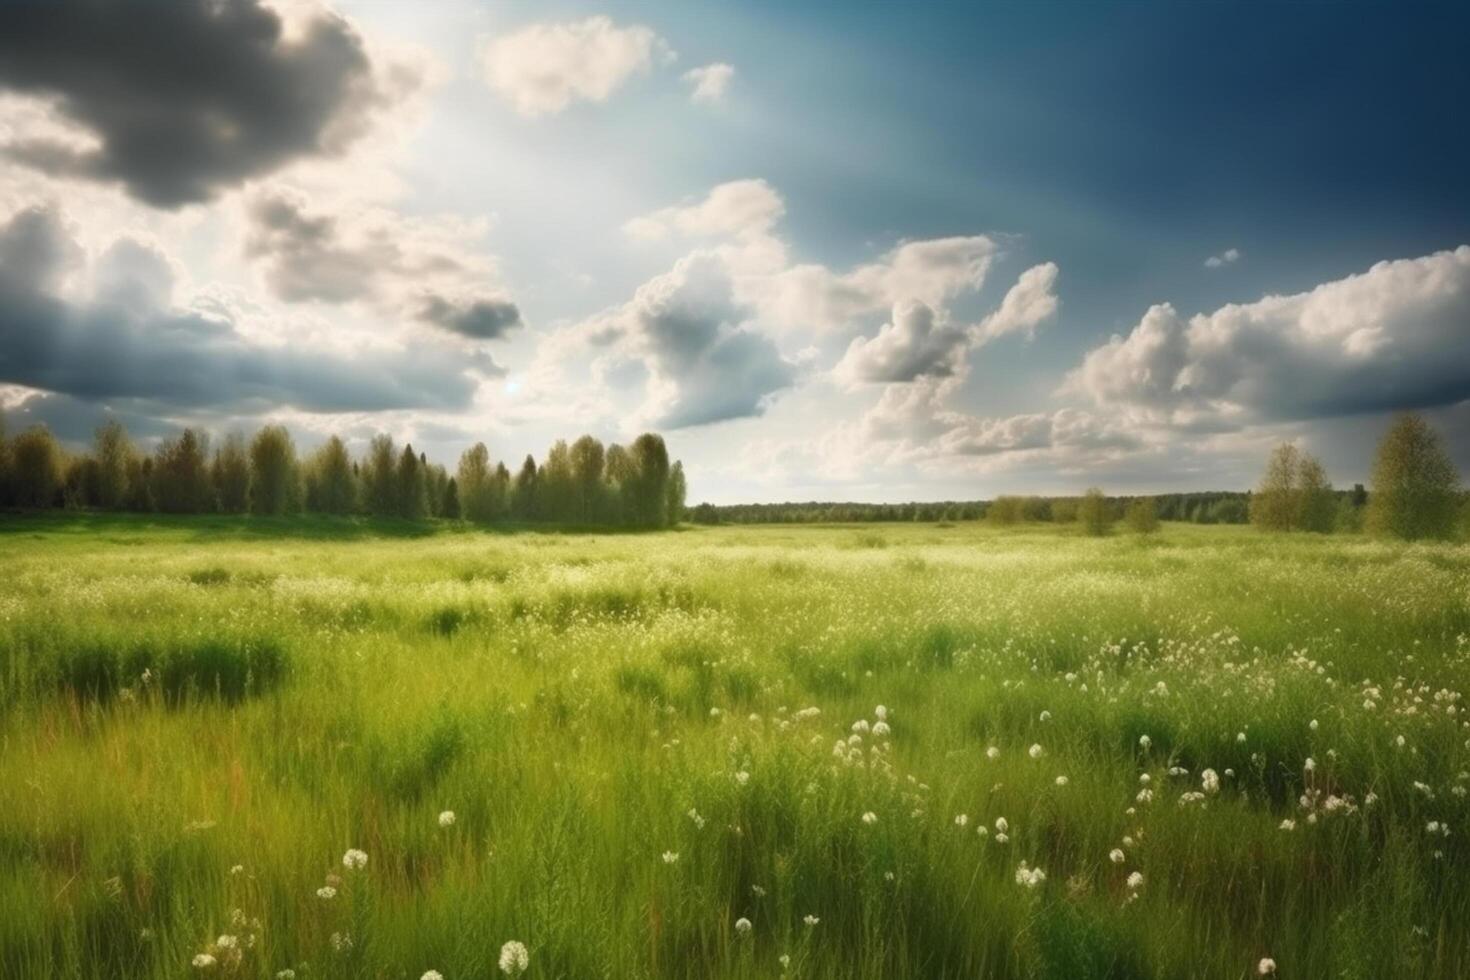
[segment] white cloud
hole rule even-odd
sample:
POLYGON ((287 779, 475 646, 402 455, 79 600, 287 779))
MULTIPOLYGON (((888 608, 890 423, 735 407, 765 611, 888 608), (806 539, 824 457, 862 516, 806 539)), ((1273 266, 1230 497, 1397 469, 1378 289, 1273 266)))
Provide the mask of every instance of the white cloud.
POLYGON ((983 235, 905 242, 873 262, 861 265, 844 275, 820 265, 800 265, 784 270, 770 282, 761 299, 764 310, 775 323, 785 326, 827 330, 848 326, 855 317, 890 309, 897 301, 914 300, 936 309, 944 308, 958 294, 980 289, 999 249, 993 238, 983 235))
POLYGON ((1227 248, 1222 254, 1209 256, 1204 263, 1205 267, 1213 269, 1220 268, 1228 264, 1233 264, 1241 258, 1241 252, 1236 248, 1227 248))
POLYGON ((667 62, 675 57, 666 42, 647 26, 618 27, 606 16, 594 16, 581 21, 531 24, 512 33, 480 40, 480 58, 486 82, 522 115, 530 117, 560 112, 576 101, 602 103, 635 74, 646 74, 656 61, 667 62))
POLYGON ((1132 332, 1091 351, 1068 379, 1064 390, 1087 395, 1096 405, 1123 407, 1172 424, 1238 425, 1260 420, 1321 418, 1398 409, 1452 404, 1470 398, 1470 344, 1466 340, 1466 324, 1470 322, 1470 245, 1420 258, 1381 262, 1364 272, 1291 296, 1268 296, 1250 304, 1235 304, 1185 320, 1167 303, 1152 307, 1132 332))
POLYGON ((1082 410, 1065 408, 1045 413, 1021 414, 998 418, 950 417, 956 424, 942 435, 937 448, 941 454, 985 456, 1016 452, 1049 451, 1059 454, 1089 453, 1100 450, 1132 450, 1140 445, 1140 437, 1120 420, 1107 418, 1082 410))
POLYGON ((724 63, 714 63, 691 69, 682 76, 683 80, 690 84, 692 90, 690 96, 691 102, 702 103, 715 103, 722 101, 735 74, 734 66, 724 63))
POLYGON ((840 378, 852 384, 879 382, 906 382, 922 376, 943 377, 954 374, 968 345, 965 331, 946 324, 942 315, 920 301, 906 300, 894 305, 890 322, 882 326, 876 336, 854 338, 834 372, 840 378))
POLYGON ((769 234, 774 225, 785 215, 784 199, 763 179, 745 179, 723 183, 714 187, 702 201, 665 208, 629 220, 623 230, 632 238, 643 240, 658 240, 673 234, 746 238, 769 234))
POLYGON ((999 308, 984 319, 977 329, 979 337, 987 340, 1022 331, 1029 338, 1038 326, 1055 315, 1059 305, 1054 289, 1059 270, 1057 264, 1048 262, 1028 269, 1019 277, 1017 283, 1008 291, 999 308))

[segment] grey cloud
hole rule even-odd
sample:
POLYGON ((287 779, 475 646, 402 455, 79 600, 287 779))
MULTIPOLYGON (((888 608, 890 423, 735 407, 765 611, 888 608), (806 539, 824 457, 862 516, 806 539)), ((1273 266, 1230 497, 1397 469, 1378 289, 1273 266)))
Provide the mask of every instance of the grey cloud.
POLYGON ((428 295, 418 311, 418 319, 468 338, 483 340, 497 339, 523 323, 517 305, 505 299, 484 299, 457 302, 438 295, 428 295))
POLYGON ((668 428, 692 426, 761 414, 770 396, 792 384, 795 372, 768 338, 742 325, 751 315, 747 308, 735 300, 729 271, 716 254, 699 251, 679 261, 673 270, 641 286, 625 313, 636 342, 648 353, 655 376, 651 385, 656 397, 651 412, 653 423, 668 428))
MULTIPOLYGON (((461 409, 469 404, 478 382, 467 370, 493 375, 498 370, 490 359, 426 345, 397 354, 381 353, 344 354, 298 347, 269 347, 251 341, 237 330, 228 314, 158 307, 142 300, 158 294, 158 282, 129 294, 134 302, 120 302, 105 296, 90 303, 69 303, 16 274, 27 270, 0 264, 0 380, 94 401, 128 400, 142 404, 184 409, 249 411, 288 406, 314 413, 416 408, 461 409)), ((56 214, 23 211, 0 228, 0 257, 13 255, 17 239, 36 239, 38 226, 47 229, 42 238, 66 238, 56 214)))
POLYGON ((49 0, 0 4, 0 88, 54 98, 61 114, 91 131, 98 143, 86 149, 52 141, 22 139, 3 148, 11 158, 52 172, 121 183, 131 196, 164 209, 206 200, 249 179, 265 175, 298 158, 340 152, 367 128, 373 111, 394 97, 379 85, 362 39, 344 18, 325 14, 313 18, 298 38, 286 38, 281 17, 258 0, 115 0, 49 0))
POLYGON ((400 217, 387 213, 346 223, 337 216, 311 211, 297 195, 272 189, 255 196, 246 211, 251 225, 246 238, 246 255, 263 263, 266 285, 275 296, 289 302, 315 301, 336 304, 370 302, 456 335, 475 340, 496 340, 523 323, 515 303, 476 284, 486 274, 483 260, 451 254, 452 244, 422 237, 400 217))
POLYGON ((345 241, 334 216, 308 213, 303 203, 283 194, 269 193, 255 197, 248 209, 251 225, 246 241, 246 256, 264 261, 266 284, 279 299, 291 302, 314 301, 341 303, 374 298, 380 290, 379 275, 397 269, 404 261, 399 245, 387 237, 377 237, 351 244, 345 241))

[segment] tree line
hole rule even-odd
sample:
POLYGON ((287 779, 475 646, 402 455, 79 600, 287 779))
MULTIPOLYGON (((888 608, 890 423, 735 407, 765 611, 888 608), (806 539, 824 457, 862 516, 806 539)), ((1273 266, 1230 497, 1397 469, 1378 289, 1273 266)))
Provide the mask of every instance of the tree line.
POLYGON ((97 429, 90 452, 68 453, 43 424, 9 437, 0 413, 0 506, 36 509, 64 507, 136 512, 283 515, 304 512, 406 519, 447 518, 478 522, 549 523, 657 528, 679 523, 685 517, 687 485, 681 461, 671 461, 662 436, 642 433, 626 447, 584 435, 570 444, 557 440, 540 464, 529 453, 513 475, 481 442, 464 452, 453 474, 407 444, 399 449, 390 435, 374 436, 362 458, 354 458, 344 441, 335 435, 305 457, 299 456, 289 431, 278 425, 263 426, 248 440, 240 433, 228 435, 213 448, 206 432, 189 427, 146 453, 135 445, 120 422, 110 419, 97 429))
POLYGON ((1437 434, 1420 415, 1409 413, 1397 418, 1380 445, 1372 473, 1372 493, 1361 483, 1347 490, 1334 489, 1319 460, 1288 442, 1273 450, 1265 476, 1255 491, 1215 491, 1109 496, 1096 487, 1079 496, 1003 495, 987 500, 879 504, 851 502, 808 502, 724 505, 700 504, 690 510, 690 520, 706 524, 917 522, 931 523, 982 520, 1002 526, 1039 522, 1080 525, 1087 534, 1107 534, 1120 520, 1130 529, 1147 535, 1165 521, 1207 524, 1252 524, 1270 531, 1357 532, 1365 530, 1406 539, 1454 537, 1458 533, 1470 534, 1470 502, 1460 490, 1458 475, 1437 434))
MULTIPOLYGON (((894 503, 824 502, 718 505, 703 503, 689 509, 689 520, 706 524, 918 522, 934 523, 985 520, 1000 524, 1040 522, 1069 523, 1076 521, 1083 496, 1005 495, 989 500, 894 503)), ((1249 492, 1208 491, 1150 495, 1158 520, 1214 524, 1244 524, 1248 521, 1249 492)), ((1105 496, 1107 511, 1119 519, 1136 499, 1146 499, 1133 496, 1105 496)))
POLYGON ((1319 459, 1289 443, 1279 444, 1270 455, 1261 483, 1251 498, 1250 515, 1252 523, 1268 531, 1325 533, 1362 530, 1407 540, 1448 539, 1470 531, 1470 501, 1461 490, 1459 475, 1437 432, 1417 413, 1403 413, 1395 419, 1378 446, 1371 474, 1371 491, 1359 485, 1345 495, 1334 490, 1319 459))

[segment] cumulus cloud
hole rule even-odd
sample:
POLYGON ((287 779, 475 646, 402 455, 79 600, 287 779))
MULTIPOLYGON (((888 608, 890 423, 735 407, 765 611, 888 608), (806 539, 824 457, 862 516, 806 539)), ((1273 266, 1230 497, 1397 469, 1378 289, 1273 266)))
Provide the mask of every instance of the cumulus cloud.
POLYGON ((998 309, 984 318, 977 330, 978 339, 987 340, 1018 332, 1031 336, 1037 327, 1055 315, 1059 304, 1054 290, 1059 271, 1057 264, 1048 262, 1028 269, 1019 277, 1017 282, 1007 293, 998 309))
POLYGON ((634 347, 646 354, 653 372, 645 414, 651 423, 672 429, 761 414, 770 396, 793 382, 794 370, 768 338, 744 326, 752 312, 735 299, 729 271, 717 255, 697 251, 678 262, 672 270, 642 285, 621 315, 634 347))
POLYGON ((156 410, 263 411, 287 406, 310 412, 365 411, 414 408, 461 409, 469 404, 480 379, 497 371, 491 360, 428 344, 401 349, 334 350, 305 343, 270 346, 245 335, 228 307, 218 303, 206 310, 168 305, 173 289, 169 262, 146 244, 121 240, 98 262, 96 295, 85 301, 66 300, 54 291, 54 269, 9 261, 16 253, 73 256, 75 249, 59 215, 52 209, 32 208, 14 215, 0 227, 0 380, 92 402, 122 401, 156 410))
POLYGON ((763 179, 743 179, 715 186, 702 201, 664 208, 631 220, 624 225, 624 232, 635 239, 658 240, 673 234, 715 236, 723 235, 744 238, 769 234, 776 223, 785 215, 784 199, 763 179))
POLYGON ((690 100, 696 103, 716 103, 722 101, 735 74, 734 66, 724 63, 714 63, 689 70, 681 78, 691 86, 690 100))
POLYGON ((891 321, 881 327, 877 335, 871 338, 855 337, 835 370, 837 376, 852 383, 907 382, 922 376, 943 377, 953 374, 969 343, 965 331, 943 323, 936 311, 921 302, 909 300, 898 303, 893 308, 891 321))
POLYGON ((985 456, 1024 451, 1085 452, 1113 449, 1133 449, 1142 444, 1139 438, 1125 423, 1083 410, 1065 408, 1047 413, 1021 414, 996 418, 981 418, 955 415, 949 418, 954 424, 939 439, 938 449, 942 454, 985 456))
POLYGON ((1154 305, 1126 338, 1118 336, 1087 354, 1081 366, 1070 374, 1064 390, 1084 394, 1097 405, 1121 407, 1176 424, 1201 417, 1221 423, 1320 418, 1398 409, 1448 405, 1470 398, 1470 343, 1466 343, 1466 324, 1470 322, 1470 245, 1420 258, 1381 262, 1366 271, 1295 295, 1272 296, 1185 319, 1169 304, 1154 305))
POLYGON ((835 329, 849 325, 854 317, 890 309, 897 302, 913 299, 937 310, 946 306, 956 295, 981 288, 999 248, 989 236, 979 235, 906 242, 877 259, 840 275, 822 265, 797 265, 785 270, 764 285, 762 303, 773 320, 779 324, 819 329, 835 329))
POLYGON ((419 82, 413 71, 402 65, 375 66, 359 33, 341 16, 319 11, 290 30, 279 14, 259 0, 123 0, 103 4, 90 0, 53 0, 43 3, 0 3, 0 88, 50 100, 55 113, 80 129, 76 140, 25 134, 2 147, 5 156, 54 174, 119 183, 132 197, 164 209, 212 199, 222 191, 306 157, 338 154, 367 130, 376 111, 396 101, 419 82))
POLYGON ((1056 264, 1048 263, 1026 270, 1008 292, 999 307, 971 329, 950 325, 947 313, 915 300, 902 300, 894 305, 892 318, 874 337, 855 337, 833 373, 848 384, 913 382, 922 378, 947 378, 959 372, 969 351, 1003 335, 1016 332, 1033 333, 1037 326, 1055 314, 1058 302, 1053 290, 1058 272, 1056 264))
POLYGON ((386 209, 362 209, 347 217, 311 210, 302 196, 280 187, 258 193, 247 206, 246 255, 261 263, 266 284, 275 296, 287 302, 372 303, 470 339, 496 339, 522 323, 518 307, 497 291, 488 291, 484 283, 495 278, 494 264, 475 253, 467 241, 484 231, 477 225, 454 221, 410 220, 386 209))
POLYGON ((1233 264, 1241 258, 1241 252, 1237 249, 1232 247, 1217 255, 1208 256, 1204 263, 1205 267, 1213 269, 1217 269, 1229 264, 1233 264))
POLYGON ((606 16, 594 16, 581 21, 532 24, 509 34, 481 39, 480 58, 486 82, 522 115, 530 117, 561 112, 575 101, 603 103, 634 74, 646 74, 656 61, 672 61, 673 53, 665 41, 647 26, 618 26, 606 16))

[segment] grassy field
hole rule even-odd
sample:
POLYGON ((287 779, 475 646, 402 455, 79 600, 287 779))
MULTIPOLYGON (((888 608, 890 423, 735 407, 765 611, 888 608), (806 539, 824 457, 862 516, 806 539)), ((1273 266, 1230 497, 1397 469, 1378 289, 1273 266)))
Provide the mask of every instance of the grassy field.
POLYGON ((498 977, 503 944, 525 944, 529 977, 1248 977, 1269 957, 1282 978, 1470 976, 1470 755, 1462 694, 1470 685, 1470 547, 1260 534, 1244 528, 1169 526, 1155 539, 1087 539, 1067 530, 940 525, 691 529, 650 535, 507 534, 333 522, 0 518, 0 977, 244 977, 498 977))

